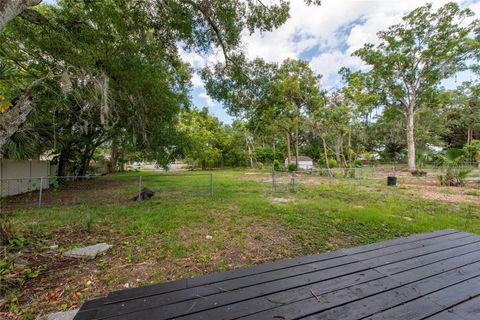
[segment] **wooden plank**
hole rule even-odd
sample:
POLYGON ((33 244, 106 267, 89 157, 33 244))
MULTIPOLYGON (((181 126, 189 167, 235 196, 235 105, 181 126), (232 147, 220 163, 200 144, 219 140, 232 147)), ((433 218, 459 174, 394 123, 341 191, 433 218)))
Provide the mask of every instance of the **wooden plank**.
POLYGON ((458 294, 469 285, 474 285, 478 286, 480 283, 480 262, 457 270, 436 276, 392 290, 378 294, 322 312, 316 313, 301 319, 331 319, 354 320, 361 319, 406 303, 420 297, 422 293, 416 289, 420 283, 424 286, 423 294, 427 294, 430 292, 434 292, 429 298, 429 299, 438 304, 438 302, 431 299, 432 295, 440 294, 442 291, 441 297, 445 298, 444 294, 447 290, 439 290, 450 285, 448 298, 448 302, 452 304, 461 300, 464 296, 458 294), (450 289, 455 287, 455 291, 450 289), (473 275, 477 277, 472 279, 473 275))
POLYGON ((458 231, 449 229, 430 233, 417 234, 407 237, 400 238, 340 251, 317 254, 293 259, 264 264, 247 268, 243 268, 215 274, 202 276, 184 280, 180 280, 138 288, 123 290, 111 293, 108 297, 106 303, 113 303, 135 298, 140 298, 198 286, 252 275, 271 271, 325 260, 343 256, 353 253, 358 253, 377 250, 408 243, 414 243, 420 241, 432 239, 439 241, 442 237, 458 233, 458 231))
MULTIPOLYGON (((200 297, 194 300, 160 306, 154 300, 158 297, 153 297, 132 303, 129 301, 122 303, 122 307, 111 308, 110 310, 103 308, 99 314, 99 318, 104 317, 115 316, 120 319, 133 319, 137 316, 136 312, 131 318, 127 315, 119 317, 120 314, 139 311, 138 315, 142 314, 142 310, 148 308, 149 310, 145 313, 155 317, 155 319, 166 319, 200 311, 207 310, 254 298, 303 286, 337 277, 348 273, 348 268, 355 273, 363 270, 355 270, 355 268, 361 268, 363 265, 349 264, 339 268, 329 269, 320 272, 314 276, 310 274, 280 280, 262 284, 256 286, 219 294, 212 295, 207 297, 200 297)), ((451 261, 449 263, 441 262, 429 266, 424 271, 421 266, 418 273, 416 268, 397 275, 403 282, 414 281, 424 278, 428 270, 430 270, 430 275, 441 274, 450 267, 455 268, 480 260, 480 252, 476 252, 476 255, 471 255, 462 259, 450 259, 459 261, 455 263, 451 261)), ((395 287, 400 283, 390 278, 386 283, 395 287)), ((377 280, 372 283, 366 284, 368 288, 378 286, 377 280)), ((362 297, 363 291, 356 292, 362 297)), ((312 297, 307 304, 314 302, 312 297)), ((300 309, 304 309, 303 305, 300 309)))
POLYGON ((431 238, 420 241, 404 243, 397 245, 370 251, 358 253, 350 254, 350 256, 361 261, 373 258, 380 256, 387 256, 399 252, 406 251, 414 249, 418 249, 433 245, 441 244, 445 244, 450 241, 467 237, 478 237, 480 240, 480 237, 471 235, 471 234, 461 232, 440 236, 442 237, 431 238))
MULTIPOLYGON (((375 268, 379 271, 385 274, 390 275, 397 273, 416 267, 419 263, 425 265, 429 264, 449 258, 459 256, 476 251, 480 251, 480 241, 478 241, 478 237, 474 237, 471 242, 460 241, 449 242, 448 245, 445 250, 438 251, 419 256, 406 260, 399 262, 391 263, 375 268), (458 243, 462 244, 457 246, 458 243)), ((461 239, 466 240, 467 238, 461 239)), ((444 248, 443 246, 438 246, 444 248)))
POLYGON ((192 304, 198 305, 194 309, 208 309, 213 307, 245 300, 259 296, 278 292, 321 281, 326 280, 348 274, 359 272, 368 269, 358 262, 339 267, 321 270, 311 273, 294 276, 236 290, 226 292, 225 290, 213 295, 205 296, 195 296, 195 291, 192 293, 195 299, 178 302, 167 305, 165 299, 169 299, 170 294, 165 297, 161 296, 153 296, 148 298, 125 301, 120 304, 110 305, 106 305, 99 311, 98 318, 114 316, 135 311, 140 311, 147 308, 154 308, 158 311, 155 315, 157 319, 163 319, 178 316, 192 311, 192 304))
POLYGON ((98 299, 87 301, 82 305, 79 311, 76 315, 74 320, 89 320, 94 318, 99 308, 103 306, 105 302, 105 298, 101 298, 99 299, 98 299))
MULTIPOLYGON (((476 297, 480 296, 480 276, 478 276, 469 280, 439 291, 428 295, 428 298, 435 303, 440 305, 446 308, 450 308, 460 303, 460 302, 464 302, 476 297)), ((465 267, 456 271, 460 274, 466 274, 470 271, 465 267)), ((473 270, 473 265, 469 268, 473 270)))
POLYGON ((378 279, 385 278, 385 276, 373 270, 366 270, 366 271, 331 279, 295 289, 284 291, 231 304, 197 313, 190 314, 179 318, 185 320, 233 319, 249 315, 298 301, 307 299, 319 295, 378 279))
MULTIPOLYGON (((480 295, 480 277, 475 277, 462 282, 450 285, 444 281, 445 287, 406 304, 398 306, 368 318, 368 320, 401 320, 440 319, 444 318, 451 319, 453 318, 446 317, 454 313, 453 319, 480 319, 480 298, 477 297, 480 295), (478 296, 472 300, 472 296, 478 296)), ((471 274, 467 267, 455 271, 458 272, 466 272, 471 274)), ((448 282, 448 277, 453 278, 452 272, 446 276, 448 282)), ((426 291, 422 292, 432 291, 432 287, 426 291)))
POLYGON ((480 251, 476 251, 471 253, 466 254, 459 257, 455 257, 451 259, 443 260, 439 262, 398 273, 390 276, 390 278, 401 283, 407 283, 410 281, 410 277, 411 271, 414 271, 417 277, 422 278, 427 278, 446 270, 454 270, 476 262, 480 260, 480 251))
POLYGON ((442 272, 423 280, 423 276, 417 274, 415 269, 408 271, 410 278, 410 285, 402 285, 394 279, 388 278, 348 288, 322 295, 319 295, 319 299, 312 298, 252 315, 244 319, 274 319, 279 316, 283 316, 287 319, 293 319, 315 315, 308 319, 322 318, 323 319, 354 319, 368 316, 370 312, 374 313, 397 305, 418 297, 429 292, 425 285, 431 285, 429 290, 433 291, 438 289, 453 282, 459 282, 480 274, 480 262, 468 265, 459 273, 456 267, 450 271, 444 273, 440 267, 437 271, 442 272), (424 291, 419 290, 421 287, 424 291))
POLYGON ((461 317, 455 313, 447 310, 434 316, 424 319, 427 320, 472 320, 478 320, 478 316, 473 318, 466 319, 466 318, 461 317))
MULTIPOLYGON (((273 302, 284 304, 291 303, 312 297, 312 291, 316 294, 320 294, 327 293, 331 286, 326 286, 327 281, 300 287, 295 289, 284 291, 278 293, 244 301, 217 308, 207 312, 195 314, 189 317, 185 317, 185 319, 214 319, 221 318, 221 314, 228 314, 229 319, 233 314, 236 316, 243 316, 268 309, 269 306, 274 307, 273 302)), ((439 264, 435 269, 430 266, 425 267, 436 272, 442 272, 442 270, 448 269, 448 264, 439 264)), ((442 257, 445 260, 454 260, 458 258, 447 250, 442 257)), ((416 265, 410 264, 408 270, 425 266, 424 260, 417 260, 416 265)), ((344 276, 347 280, 342 288, 349 287, 346 284, 352 283, 352 278, 348 275, 344 276)), ((473 256, 474 260, 480 261, 480 252, 476 252, 476 256, 473 256)), ((457 264, 452 267, 455 268, 459 265, 464 265, 465 261, 457 264)), ((339 278, 329 280, 335 283, 336 281, 341 282, 339 278)), ((362 279, 353 284, 362 283, 362 279)), ((362 273, 370 272, 374 270, 368 270, 362 273)), ((342 285, 336 288, 341 289, 342 285)), ((477 250, 480 249, 477 245, 477 250)), ((375 280, 373 279, 367 281, 375 280)))
POLYGON ((380 242, 359 246, 353 248, 343 249, 342 251, 348 254, 353 254, 375 250, 387 247, 393 246, 404 243, 411 242, 421 241, 421 240, 439 237, 450 234, 457 233, 459 232, 457 230, 449 229, 436 231, 435 232, 415 234, 410 236, 397 238, 380 242))
MULTIPOLYGON (((184 301, 203 299, 215 294, 220 294, 227 290, 232 291, 239 285, 244 285, 245 278, 239 282, 240 278, 231 283, 219 283, 215 285, 189 289, 177 292, 170 293, 167 295, 158 295, 143 299, 139 299, 130 301, 124 301, 121 308, 113 304, 110 308, 103 308, 99 314, 102 317, 110 314, 120 314, 123 312, 130 312, 147 308, 163 306, 176 303, 177 304, 184 301)), ((332 261, 335 261, 341 259, 345 260, 349 257, 341 257, 337 259, 332 259, 324 262, 331 266, 332 261)), ((276 282, 267 286, 270 290, 274 290, 275 286, 280 287, 276 282)), ((352 272, 355 272, 368 269, 360 265, 360 269, 356 269, 352 272)), ((298 282, 297 286, 305 285, 311 282, 310 278, 308 283, 298 282)), ((395 261, 395 255, 389 255, 391 260, 395 261)), ((283 272, 288 276, 291 275, 284 268, 283 272)), ((179 307, 180 311, 186 311, 185 307, 179 307)), ((258 288, 254 287, 251 291, 256 292, 258 288)), ((284 291, 292 287, 282 287, 284 291)), ((271 275, 268 280, 274 281, 271 275)), ((325 280, 325 279, 319 277, 318 281, 325 280)), ((292 285, 291 280, 286 284, 292 285)), ((259 283, 255 279, 254 284, 259 283)), ((205 303, 198 303, 199 305, 203 305, 205 303)), ((341 270, 337 270, 338 272, 342 272, 341 270)), ((253 296, 248 298, 253 298, 253 296)))
MULTIPOLYGON (((310 274, 328 269, 353 263, 359 263, 347 256, 336 258, 290 268, 277 270, 266 273, 256 274, 249 277, 239 278, 191 288, 166 294, 147 297, 141 299, 143 302, 146 298, 148 302, 153 301, 159 306, 198 298, 230 291, 252 286, 256 286, 263 283, 274 281, 295 276, 300 276, 306 274, 310 274)), ((129 306, 138 305, 134 300, 124 300, 124 304, 129 306)), ((361 270, 366 269, 362 265, 361 270)), ((359 267, 354 270, 358 271, 359 267)))
MULTIPOLYGON (((124 290, 110 294, 107 298, 98 299, 83 305, 75 320, 108 318, 123 319, 165 319, 185 315, 184 319, 232 319, 258 312, 257 314, 295 305, 304 301, 315 302, 314 307, 319 304, 317 294, 326 295, 354 288, 359 288, 357 299, 354 294, 349 293, 354 299, 363 300, 373 288, 380 288, 389 295, 404 295, 410 298, 411 290, 421 295, 421 287, 413 289, 402 284, 408 284, 408 272, 415 271, 417 277, 435 277, 437 272, 444 272, 478 258, 480 247, 480 237, 452 230, 443 230, 438 232, 410 236, 340 251, 324 253, 220 273, 139 288, 124 290), (393 275, 389 280, 384 275, 393 275), (459 260, 455 264, 452 260, 459 260)), ((384 297, 378 301, 379 305, 383 304, 384 297)))
POLYGON ((425 297, 420 298, 412 301, 392 308, 385 311, 369 317, 364 320, 415 320, 422 319, 427 316, 433 314, 440 312, 445 309, 443 307, 431 301, 425 297))
POLYGON ((450 320, 454 319, 463 320, 476 320, 480 319, 480 297, 476 297, 447 309, 430 317, 426 318, 426 320, 450 320))
MULTIPOLYGON (((306 273, 313 263, 324 261, 328 261, 332 265, 343 265, 342 258, 346 260, 346 257, 332 252, 332 253, 303 257, 304 259, 297 259, 289 263, 282 262, 274 265, 275 267, 282 266, 282 268, 275 270, 282 270, 284 271, 272 274, 272 264, 267 264, 256 267, 255 271, 260 273, 253 273, 252 276, 260 275, 255 278, 251 278, 239 277, 243 280, 237 282, 243 285, 235 287, 232 283, 223 281, 215 281, 215 285, 196 288, 198 284, 212 279, 219 280, 222 278, 230 278, 234 281, 239 278, 232 275, 238 276, 245 273, 252 273, 247 269, 241 269, 236 272, 216 274, 209 277, 200 277, 200 280, 191 279, 186 281, 192 284, 187 284, 182 293, 169 294, 169 299, 164 303, 170 303, 177 302, 194 298, 199 295, 204 296, 220 292, 223 290, 232 290, 247 286, 250 283, 260 283, 272 280, 276 274, 288 274, 288 276, 299 274, 306 273), (269 268, 271 270, 268 276, 264 275, 269 268), (313 262, 307 264, 311 259, 313 262), (323 260, 313 260, 321 258, 323 260), (257 280, 263 278, 263 280, 257 280)), ((151 296, 173 292, 168 288, 165 292, 165 287, 150 286, 146 287, 113 293, 107 299, 107 303, 112 303, 134 299, 145 298, 151 296)), ((408 249, 423 247, 429 245, 437 244, 440 238, 445 241, 449 241, 472 235, 456 232, 447 232, 444 234, 435 234, 434 239, 430 238, 425 238, 422 242, 418 242, 418 236, 411 238, 416 242, 407 244, 396 242, 393 246, 396 252, 408 249)), ((378 251, 379 254, 393 254, 382 247, 378 251)), ((371 250, 367 253, 366 258, 372 257, 376 251, 371 250)), ((362 259, 362 256, 357 256, 358 261, 362 259)), ((421 235, 425 237, 428 235, 421 235)), ((179 289, 174 291, 181 291, 179 289)))
POLYGON ((195 277, 190 279, 180 280, 164 283, 113 292, 107 297, 106 303, 114 303, 135 298, 141 298, 180 290, 224 281, 259 274, 267 273, 275 270, 279 270, 319 262, 336 258, 346 257, 347 255, 339 251, 335 251, 312 255, 286 260, 262 264, 246 268, 242 268, 224 272, 195 277))
MULTIPOLYGON (((279 280, 288 277, 300 274, 306 274, 313 271, 339 266, 352 262, 350 257, 340 257, 323 261, 323 262, 311 265, 303 265, 295 268, 303 268, 298 270, 292 270, 293 268, 278 270, 274 272, 260 274, 249 277, 242 278, 200 287, 190 288, 181 291, 171 292, 165 295, 157 295, 150 297, 144 297, 138 302, 134 300, 128 301, 123 301, 124 309, 130 308, 135 310, 152 306, 159 306, 197 299, 200 297, 204 298, 214 294, 219 294, 225 291, 231 291, 266 282, 279 280), (313 265, 315 269, 309 270, 313 265), (303 273, 298 271, 303 269, 303 273)), ((471 237, 475 237, 480 240, 479 236, 470 236, 460 239, 456 239, 457 235, 461 233, 445 235, 443 239, 448 240, 455 239, 448 242, 442 242, 439 244, 418 248, 419 250, 413 250, 392 254, 388 254, 388 260, 392 262, 418 255, 421 253, 425 254, 429 252, 430 248, 437 250, 441 250, 446 247, 459 245, 462 243, 471 243, 471 237)), ((370 267, 375 267, 384 264, 386 260, 382 260, 376 264, 370 264, 370 267)), ((114 306, 111 308, 103 308, 102 315, 112 309, 119 310, 114 306)), ((363 265, 361 269, 356 269, 354 272, 367 269, 363 265)), ((305 285, 303 282, 298 285, 305 285)), ((383 248, 381 252, 384 253, 383 248)), ((437 243, 438 241, 432 242, 437 243)))

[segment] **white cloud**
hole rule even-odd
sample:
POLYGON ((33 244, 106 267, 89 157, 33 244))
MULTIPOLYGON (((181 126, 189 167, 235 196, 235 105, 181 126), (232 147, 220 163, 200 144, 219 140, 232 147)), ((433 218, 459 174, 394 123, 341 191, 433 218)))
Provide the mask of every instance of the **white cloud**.
POLYGON ((341 52, 341 51, 336 50, 334 51, 326 52, 314 57, 310 62, 311 68, 317 73, 323 75, 323 83, 328 87, 334 86, 334 79, 340 69, 345 66, 356 69, 364 67, 363 63, 360 59, 341 52))
POLYGON ((198 97, 204 101, 205 101, 206 104, 208 108, 216 106, 215 105, 215 102, 213 100, 206 92, 203 92, 199 94, 198 97))
MULTIPOLYGON (((332 0, 324 0, 321 6, 307 6, 302 0, 291 0, 291 17, 285 24, 275 31, 261 34, 257 33, 252 35, 244 34, 243 39, 247 54, 250 58, 261 57, 268 61, 279 62, 286 58, 298 58, 303 57, 311 61, 311 65, 314 70, 324 75, 325 80, 333 79, 341 66, 362 67, 357 58, 352 58, 351 54, 365 43, 370 42, 375 43, 377 39, 376 33, 387 28, 391 25, 400 22, 402 17, 410 11, 431 1, 432 0, 344 0, 340 1, 332 0), (314 53, 307 53, 311 49, 314 53), (317 47, 319 53, 315 53, 317 47)), ((478 1, 473 3, 469 2, 467 6, 480 13, 480 5, 478 1)), ((438 8, 450 0, 434 0, 434 7, 438 8)))
POLYGON ((203 88, 204 87, 204 83, 199 74, 197 73, 193 73, 191 81, 192 81, 192 85, 195 87, 203 88))

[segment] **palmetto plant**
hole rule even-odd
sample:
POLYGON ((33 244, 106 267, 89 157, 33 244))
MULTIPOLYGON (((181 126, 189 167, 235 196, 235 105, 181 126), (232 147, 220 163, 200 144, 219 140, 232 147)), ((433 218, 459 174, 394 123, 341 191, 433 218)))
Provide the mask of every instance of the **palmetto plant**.
POLYGON ((0 81, 7 80, 9 79, 12 69, 12 68, 6 65, 2 62, 0 60, 0 81))
POLYGON ((462 149, 457 149, 453 148, 448 150, 442 157, 444 164, 447 168, 445 175, 438 176, 439 181, 441 185, 448 186, 464 186, 466 177, 471 171, 471 169, 463 167, 460 165, 462 161, 466 155, 466 152, 462 149))

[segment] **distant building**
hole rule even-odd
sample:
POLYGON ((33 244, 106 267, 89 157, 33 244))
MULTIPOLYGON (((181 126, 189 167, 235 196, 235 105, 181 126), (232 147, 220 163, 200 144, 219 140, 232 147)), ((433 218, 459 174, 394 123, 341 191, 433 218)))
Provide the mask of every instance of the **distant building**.
MULTIPOLYGON (((313 168, 313 161, 310 157, 306 156, 299 156, 298 159, 298 169, 304 170, 308 170, 313 168)), ((292 157, 290 157, 290 163, 296 163, 296 157, 294 156, 292 157)), ((289 158, 285 159, 285 166, 288 166, 288 159, 289 158)))

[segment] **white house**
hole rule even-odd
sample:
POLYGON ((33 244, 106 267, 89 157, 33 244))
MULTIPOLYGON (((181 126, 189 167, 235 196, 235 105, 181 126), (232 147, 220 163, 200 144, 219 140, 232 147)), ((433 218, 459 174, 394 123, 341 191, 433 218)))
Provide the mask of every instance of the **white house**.
MULTIPOLYGON (((298 159, 298 169, 307 170, 312 169, 313 167, 313 161, 310 157, 306 156, 299 156, 298 159)), ((296 163, 296 158, 297 157, 294 156, 290 157, 290 163, 296 163)), ((288 166, 288 159, 289 158, 285 159, 285 166, 288 166)))

